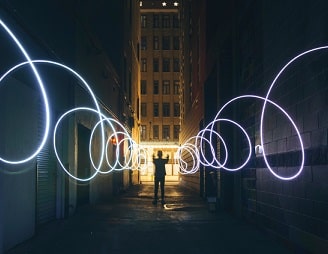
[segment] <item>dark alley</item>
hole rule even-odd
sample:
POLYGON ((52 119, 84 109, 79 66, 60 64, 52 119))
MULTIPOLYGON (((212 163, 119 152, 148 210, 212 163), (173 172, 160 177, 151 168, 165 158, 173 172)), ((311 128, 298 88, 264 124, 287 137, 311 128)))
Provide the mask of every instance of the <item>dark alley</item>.
POLYGON ((82 253, 99 254, 195 253, 328 254, 328 0, 292 1, 231 0, 227 1, 203 0, 0 0, 0 254, 35 254, 82 253))
POLYGON ((166 187, 167 197, 167 203, 163 208, 160 204, 156 206, 152 205, 153 189, 153 184, 138 185, 134 186, 126 192, 106 204, 92 206, 88 205, 80 208, 75 215, 65 220, 56 221, 40 227, 32 239, 7 252, 7 254, 56 254, 61 253, 98 254, 146 254, 150 253, 193 254, 218 253, 223 254, 244 253, 263 254, 275 254, 294 253, 264 232, 251 225, 241 221, 226 213, 219 208, 215 211, 209 208, 207 203, 195 194, 177 184, 168 183, 166 187))

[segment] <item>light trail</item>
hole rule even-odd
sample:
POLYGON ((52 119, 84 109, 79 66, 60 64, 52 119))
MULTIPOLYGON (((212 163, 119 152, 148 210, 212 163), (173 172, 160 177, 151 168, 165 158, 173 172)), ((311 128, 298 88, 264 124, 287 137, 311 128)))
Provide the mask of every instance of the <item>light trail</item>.
MULTIPOLYGON (((275 178, 286 181, 294 179, 300 175, 304 167, 305 153, 300 131, 292 118, 281 106, 269 99, 272 89, 281 75, 290 65, 303 56, 318 51, 328 49, 328 45, 308 50, 292 58, 278 73, 273 80, 265 96, 265 97, 254 95, 242 95, 231 99, 221 107, 212 121, 194 137, 190 137, 185 143, 178 147, 174 159, 175 163, 179 165, 179 172, 182 174, 194 174, 199 170, 200 165, 230 171, 238 171, 245 167, 251 158, 253 149, 261 151, 266 166, 275 178), (302 157, 299 168, 295 174, 290 176, 282 176, 276 173, 268 161, 264 141, 264 134, 263 127, 266 108, 268 103, 278 109, 286 117, 293 127, 299 140, 300 150, 302 157), (257 99, 263 101, 260 122, 260 145, 252 145, 250 138, 245 129, 236 121, 226 118, 221 118, 221 114, 225 108, 241 99, 257 99), (215 128, 222 122, 230 124, 239 129, 247 141, 248 147, 248 154, 244 161, 239 166, 231 167, 226 166, 229 159, 228 148, 223 136, 215 128), (221 162, 216 153, 216 148, 213 144, 217 145, 218 143, 223 145, 225 155, 221 162)), ((89 84, 85 81, 81 75, 71 68, 63 64, 48 60, 32 60, 25 49, 22 44, 4 22, 0 18, 0 25, 20 51, 26 60, 12 67, 0 76, 0 84, 6 77, 24 66, 29 66, 37 81, 43 100, 45 115, 45 125, 41 141, 37 148, 29 155, 25 158, 18 160, 11 160, 0 157, 0 161, 7 164, 22 164, 30 161, 37 156, 44 146, 49 135, 50 123, 50 112, 48 98, 45 87, 35 65, 38 64, 47 64, 61 68, 70 73, 81 82, 90 96, 94 104, 95 108, 85 107, 77 107, 69 110, 62 114, 57 121, 54 127, 53 138, 53 148, 58 162, 60 166, 68 176, 78 181, 86 182, 91 180, 99 174, 108 174, 115 170, 125 170, 134 169, 145 170, 148 164, 149 155, 147 149, 140 144, 137 144, 131 137, 128 130, 116 119, 109 117, 102 113, 96 97, 89 84), (77 177, 65 167, 58 153, 56 135, 62 121, 71 114, 82 111, 97 115, 99 119, 92 129, 89 142, 89 158, 94 171, 88 177, 84 178, 77 177), (100 125, 100 148, 99 159, 96 163, 92 155, 94 138, 100 125), (112 140, 116 141, 115 147, 109 147, 112 140), (124 155, 121 159, 121 151, 124 155)))
MULTIPOLYGON (((23 46, 14 34, 0 18, 0 25, 14 42, 26 59, 29 66, 30 66, 39 86, 42 96, 44 105, 46 122, 45 125, 44 132, 43 136, 39 145, 32 154, 20 160, 11 160, 0 157, 0 161, 1 161, 7 164, 21 164, 25 163, 29 161, 37 156, 44 146, 47 140, 49 134, 50 124, 50 115, 49 104, 45 88, 38 72, 33 62, 26 51, 23 46)), ((16 69, 15 67, 9 70, 2 75, 0 79, 0 84, 4 78, 16 69)))

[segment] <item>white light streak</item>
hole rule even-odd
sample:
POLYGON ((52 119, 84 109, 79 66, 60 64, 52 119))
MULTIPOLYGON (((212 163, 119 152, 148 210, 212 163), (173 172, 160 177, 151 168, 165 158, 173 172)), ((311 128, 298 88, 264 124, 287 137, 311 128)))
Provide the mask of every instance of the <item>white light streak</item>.
MULTIPOLYGON (((1 19, 0 18, 0 23, 1 27, 5 30, 10 37, 15 43, 16 45, 20 50, 26 59, 34 74, 36 78, 42 95, 44 106, 46 122, 45 124, 44 133, 41 141, 39 145, 36 149, 36 150, 32 152, 32 154, 23 159, 14 161, 12 160, 5 159, 1 157, 0 156, 0 161, 1 161, 8 164, 22 164, 27 162, 37 156, 44 146, 48 137, 49 133, 50 121, 50 115, 49 104, 45 88, 37 70, 23 46, 17 38, 1 19)), ((10 73, 17 68, 12 68, 3 75, 1 76, 0 81, 0 82, 10 73)))
MULTIPOLYGON (((190 137, 185 143, 180 146, 172 145, 172 148, 178 148, 174 158, 175 163, 179 165, 179 172, 182 174, 195 174, 199 169, 200 165, 230 171, 238 171, 245 167, 251 158, 253 148, 256 154, 261 154, 267 167, 274 177, 285 181, 294 179, 300 175, 303 169, 305 157, 304 147, 300 131, 290 115, 280 106, 269 99, 272 89, 283 72, 293 63, 304 55, 321 50, 328 49, 328 46, 323 46, 306 51, 292 58, 278 73, 275 77, 270 86, 265 97, 254 95, 241 95, 230 100, 221 107, 212 121, 194 137, 190 137), (275 172, 268 161, 264 143, 264 137, 263 124, 267 103, 274 106, 277 109, 285 116, 293 127, 297 135, 299 142, 300 150, 302 157, 301 162, 297 171, 294 175, 286 176, 282 176, 275 172), (263 101, 260 122, 260 143, 253 147, 250 138, 245 129, 237 122, 227 118, 221 118, 221 114, 225 108, 238 100, 243 99, 258 99, 263 101), (230 167, 225 166, 229 160, 228 148, 224 138, 215 128, 220 122, 231 124, 239 130, 247 140, 248 148, 248 154, 240 166, 230 167), (218 140, 222 145, 224 152, 224 157, 219 161, 213 140, 218 140)), ((26 61, 19 63, 8 70, 0 77, 0 83, 10 74, 17 70, 17 69, 26 65, 30 67, 37 81, 42 96, 45 113, 45 126, 42 139, 38 147, 27 157, 19 160, 11 160, 0 157, 0 161, 9 164, 20 164, 25 163, 33 159, 42 150, 49 135, 50 119, 49 103, 45 87, 36 68, 36 64, 48 64, 59 67, 72 74, 81 82, 92 99, 95 108, 83 107, 77 107, 69 110, 61 115, 54 126, 53 139, 53 148, 58 162, 60 166, 67 175, 75 180, 84 182, 89 181, 99 174, 107 174, 115 170, 138 169, 142 171, 147 169, 149 154, 147 148, 161 147, 160 145, 150 144, 143 146, 137 143, 133 140, 124 126, 117 120, 107 116, 101 112, 97 99, 90 86, 76 71, 65 65, 57 62, 46 60, 32 60, 20 42, 17 38, 0 18, 0 25, 5 31, 18 48, 23 55, 26 61), (97 115, 99 119, 92 129, 89 142, 89 158, 94 171, 87 178, 79 178, 72 173, 64 165, 58 153, 56 135, 62 121, 71 114, 81 111, 97 115), (101 138, 99 160, 95 164, 92 154, 92 145, 96 130, 100 125, 101 138), (115 147, 110 147, 110 142, 113 137, 116 141, 115 147), (114 154, 108 154, 111 150, 114 154), (106 141, 106 135, 109 135, 106 141), (123 158, 120 157, 123 152, 123 158)), ((178 6, 178 2, 174 2, 174 6, 178 6)), ((166 6, 165 0, 161 5, 166 6)))

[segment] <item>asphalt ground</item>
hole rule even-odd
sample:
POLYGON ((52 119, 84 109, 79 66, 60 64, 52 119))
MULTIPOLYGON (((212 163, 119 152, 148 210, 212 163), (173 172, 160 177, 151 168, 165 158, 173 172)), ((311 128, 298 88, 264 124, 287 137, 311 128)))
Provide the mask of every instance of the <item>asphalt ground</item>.
POLYGON ((72 216, 67 219, 53 221, 42 226, 38 229, 34 237, 6 252, 8 254, 50 254, 54 253, 89 254, 146 254, 151 253, 164 254, 186 253, 191 254, 224 253, 247 253, 276 254, 293 253, 283 243, 252 225, 227 213, 221 209, 215 209, 199 196, 188 189, 176 184, 166 184, 166 203, 163 207, 160 202, 156 205, 152 205, 153 189, 153 184, 142 184, 133 186, 127 191, 116 197, 108 203, 94 206, 89 205, 81 208, 72 216))

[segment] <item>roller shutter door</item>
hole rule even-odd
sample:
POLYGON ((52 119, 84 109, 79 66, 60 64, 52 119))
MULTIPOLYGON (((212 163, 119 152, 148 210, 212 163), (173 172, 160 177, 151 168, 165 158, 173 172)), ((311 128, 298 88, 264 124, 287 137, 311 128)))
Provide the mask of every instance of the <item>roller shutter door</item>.
MULTIPOLYGON (((56 216, 56 162, 52 145, 51 130, 49 138, 48 136, 48 141, 42 150, 37 157, 37 170, 36 175, 37 179, 36 198, 36 224, 39 225, 46 222, 53 220, 56 216)), ((45 121, 42 120, 46 118, 45 117, 43 106, 40 102, 39 126, 40 140, 43 133, 45 121)))

